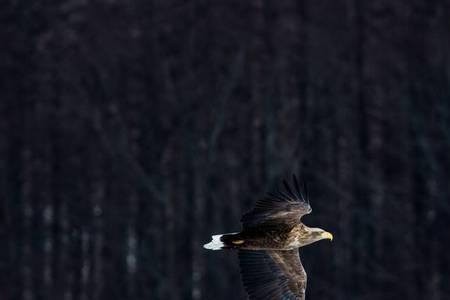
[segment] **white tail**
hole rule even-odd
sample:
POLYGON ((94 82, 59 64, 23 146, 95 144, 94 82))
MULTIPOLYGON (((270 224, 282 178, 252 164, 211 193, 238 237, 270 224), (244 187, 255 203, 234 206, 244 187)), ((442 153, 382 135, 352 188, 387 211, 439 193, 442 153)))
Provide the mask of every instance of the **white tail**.
POLYGON ((227 233, 225 234, 214 235, 212 236, 212 240, 211 242, 206 244, 203 246, 205 249, 214 250, 218 250, 223 249, 225 245, 224 244, 221 240, 221 237, 225 235, 231 235, 236 233, 227 233))

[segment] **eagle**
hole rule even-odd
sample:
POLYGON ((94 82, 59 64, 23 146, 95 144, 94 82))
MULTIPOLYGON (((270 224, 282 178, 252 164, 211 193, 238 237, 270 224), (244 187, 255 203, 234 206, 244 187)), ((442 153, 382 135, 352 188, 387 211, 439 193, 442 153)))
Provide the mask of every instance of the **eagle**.
POLYGON ((323 239, 333 240, 333 234, 320 228, 311 228, 301 222, 301 217, 312 212, 309 202, 304 198, 295 175, 294 174, 291 186, 287 181, 283 180, 284 189, 279 189, 273 193, 269 193, 258 201, 253 209, 242 216, 242 228, 241 232, 213 235, 211 242, 203 246, 208 250, 237 249, 243 284, 249 296, 249 300, 261 300, 265 299, 284 300, 304 300, 307 282, 307 275, 302 265, 299 252, 299 248, 323 239))

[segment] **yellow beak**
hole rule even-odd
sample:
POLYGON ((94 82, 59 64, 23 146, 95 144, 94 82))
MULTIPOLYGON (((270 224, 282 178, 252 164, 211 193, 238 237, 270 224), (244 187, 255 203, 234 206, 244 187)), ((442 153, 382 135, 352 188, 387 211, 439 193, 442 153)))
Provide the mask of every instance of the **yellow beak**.
POLYGON ((333 239, 333 235, 331 233, 327 232, 323 232, 321 235, 323 239, 329 239, 331 242, 333 239))

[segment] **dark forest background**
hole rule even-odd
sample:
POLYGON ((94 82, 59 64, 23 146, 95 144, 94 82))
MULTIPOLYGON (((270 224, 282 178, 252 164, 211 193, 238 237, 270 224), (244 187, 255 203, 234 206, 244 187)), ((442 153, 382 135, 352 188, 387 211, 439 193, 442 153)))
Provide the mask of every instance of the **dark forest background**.
POLYGON ((305 224, 324 228, 334 233, 335 241, 317 243, 300 251, 309 277, 307 299, 415 299, 444 300, 450 298, 450 187, 450 1, 439 0, 333 0, 313 1, 299 0, 265 1, 100 0, 28 1, 4 0, 0 9, 0 250, 0 300, 60 299, 64 300, 145 299, 196 300, 245 299, 235 253, 207 251, 202 248, 213 233, 238 231, 240 215, 249 209, 258 198, 295 172, 307 184, 314 213, 304 219, 305 224))

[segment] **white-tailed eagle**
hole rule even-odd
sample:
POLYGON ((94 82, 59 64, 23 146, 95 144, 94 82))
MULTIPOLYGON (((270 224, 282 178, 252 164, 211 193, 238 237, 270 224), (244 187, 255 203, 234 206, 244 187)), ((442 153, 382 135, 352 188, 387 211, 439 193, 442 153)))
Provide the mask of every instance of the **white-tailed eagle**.
POLYGON ((301 217, 312 212, 310 205, 301 193, 296 177, 293 175, 293 188, 284 180, 285 190, 270 194, 256 202, 255 208, 242 216, 242 232, 214 235, 211 242, 204 245, 204 248, 212 250, 229 249, 238 249, 239 259, 242 279, 250 300, 261 300, 265 299, 278 300, 304 300, 307 281, 307 276, 300 259, 298 248, 323 239, 333 239, 332 234, 322 229, 308 227, 300 221, 301 217))

